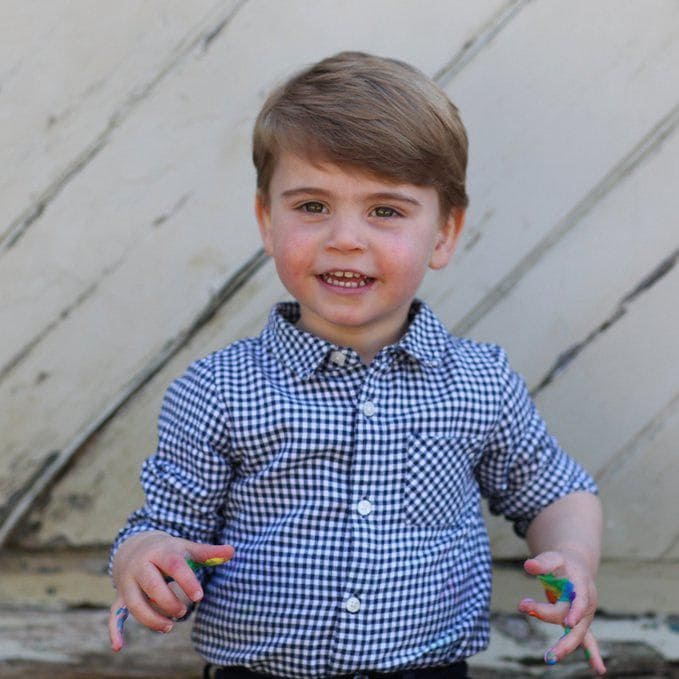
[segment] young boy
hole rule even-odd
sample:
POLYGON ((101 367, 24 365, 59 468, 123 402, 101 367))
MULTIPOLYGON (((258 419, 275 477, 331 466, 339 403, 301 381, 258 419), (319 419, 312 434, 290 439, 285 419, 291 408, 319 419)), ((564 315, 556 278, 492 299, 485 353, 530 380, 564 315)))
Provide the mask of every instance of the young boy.
POLYGON ((114 651, 123 646, 116 615, 124 604, 141 624, 165 632, 199 600, 193 637, 196 650, 210 663, 205 676, 250 679, 263 675, 300 679, 353 676, 420 679, 467 677, 466 659, 488 643, 491 558, 479 500, 487 497, 492 512, 505 514, 536 556, 524 565, 531 575, 551 572, 572 582, 576 595, 571 605, 521 601, 519 610, 573 628, 550 650, 549 663, 584 645, 596 672, 605 671, 590 626, 596 606, 595 575, 599 559, 601 515, 594 482, 549 436, 526 391, 499 348, 452 337, 424 303, 414 298, 427 268, 439 269, 447 265, 462 229, 467 201, 465 186, 467 138, 456 108, 433 82, 405 63, 358 53, 340 53, 293 77, 270 96, 256 120, 253 155, 258 177, 256 212, 265 249, 273 258, 281 280, 296 301, 275 307, 260 337, 239 341, 197 362, 168 389, 160 416, 158 451, 145 462, 141 476, 148 502, 132 516, 114 544, 111 569, 118 594, 111 610, 110 631, 114 651), (184 559, 232 558, 230 563, 195 574, 184 559))

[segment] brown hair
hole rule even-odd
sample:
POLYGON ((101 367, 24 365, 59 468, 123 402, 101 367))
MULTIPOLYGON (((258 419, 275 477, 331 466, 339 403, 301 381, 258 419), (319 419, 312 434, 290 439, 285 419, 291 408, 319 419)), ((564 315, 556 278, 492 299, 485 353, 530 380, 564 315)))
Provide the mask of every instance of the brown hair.
POLYGON ((351 167, 389 180, 436 188, 443 215, 455 207, 466 208, 468 201, 465 186, 468 140, 457 109, 437 85, 417 69, 401 61, 355 52, 343 52, 325 59, 295 75, 271 93, 257 117, 253 135, 253 159, 257 172, 257 188, 266 200, 276 162, 282 151, 288 151, 317 162, 330 162, 351 167))

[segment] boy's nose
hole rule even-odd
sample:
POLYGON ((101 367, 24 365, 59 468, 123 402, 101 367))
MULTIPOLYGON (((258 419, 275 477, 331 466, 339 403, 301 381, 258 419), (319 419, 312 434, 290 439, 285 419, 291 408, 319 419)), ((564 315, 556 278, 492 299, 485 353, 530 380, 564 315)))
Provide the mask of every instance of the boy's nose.
POLYGON ((364 225, 361 222, 361 220, 354 217, 349 217, 336 215, 332 222, 327 244, 327 248, 341 251, 364 250, 366 246, 365 241, 364 225))

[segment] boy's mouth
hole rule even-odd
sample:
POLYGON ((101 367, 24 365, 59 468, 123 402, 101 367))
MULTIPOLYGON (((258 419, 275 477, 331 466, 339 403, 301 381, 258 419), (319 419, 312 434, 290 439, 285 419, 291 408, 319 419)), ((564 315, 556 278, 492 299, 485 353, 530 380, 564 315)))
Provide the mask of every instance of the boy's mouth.
POLYGON ((360 273, 351 271, 335 270, 318 275, 326 284, 338 287, 347 288, 358 288, 363 287, 375 280, 375 279, 360 273))

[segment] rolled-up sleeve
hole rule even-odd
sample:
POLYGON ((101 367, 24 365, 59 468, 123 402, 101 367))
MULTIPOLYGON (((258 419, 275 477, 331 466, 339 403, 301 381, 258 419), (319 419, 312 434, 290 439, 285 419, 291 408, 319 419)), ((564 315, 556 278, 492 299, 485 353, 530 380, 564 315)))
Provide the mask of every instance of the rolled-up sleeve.
POLYGON ((486 442, 476 472, 482 495, 488 499, 490 512, 500 514, 513 522, 514 530, 520 537, 524 537, 531 522, 541 510, 560 498, 576 491, 598 492, 596 484, 582 466, 566 453, 549 433, 530 396, 523 379, 509 368, 504 352, 499 351, 502 391, 502 404, 497 422, 486 442))
POLYGON ((155 454, 146 459, 142 466, 141 481, 146 497, 145 505, 130 515, 126 524, 116 537, 111 553, 110 565, 121 543, 130 536, 145 531, 161 530, 175 536, 198 542, 209 543, 216 539, 222 524, 222 511, 232 475, 229 451, 229 413, 216 387, 209 357, 192 365, 183 376, 172 383, 165 394, 158 422, 158 445, 155 454))

